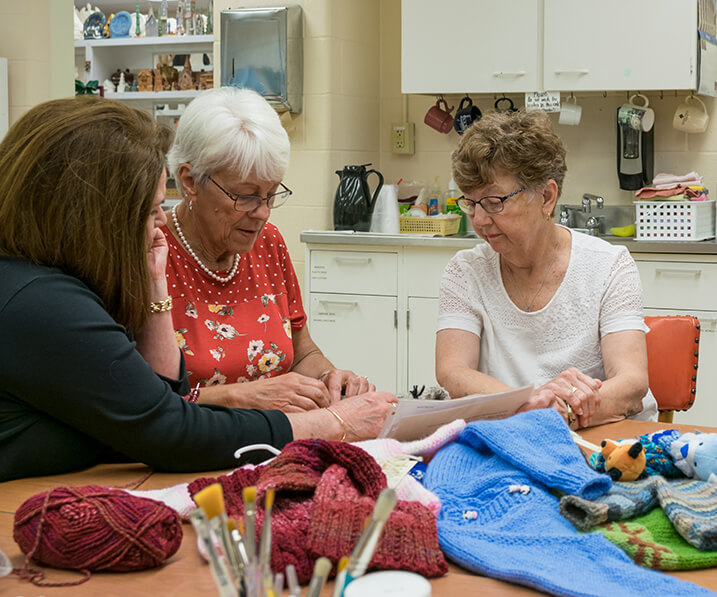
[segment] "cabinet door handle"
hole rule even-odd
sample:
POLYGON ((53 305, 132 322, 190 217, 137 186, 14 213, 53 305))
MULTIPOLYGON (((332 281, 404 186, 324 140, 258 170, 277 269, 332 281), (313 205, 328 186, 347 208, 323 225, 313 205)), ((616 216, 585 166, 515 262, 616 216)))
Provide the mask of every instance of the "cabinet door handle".
POLYGON ((335 261, 340 264, 359 265, 367 265, 371 263, 372 259, 369 257, 358 257, 340 256, 336 256, 335 261))
POLYGON ((493 73, 493 76, 498 78, 509 77, 519 77, 527 75, 526 71, 520 70, 522 71, 497 71, 493 73))
POLYGON ((685 275, 697 277, 701 277, 702 269, 680 269, 672 268, 674 269, 666 268, 656 268, 655 272, 658 275, 662 274, 673 275, 685 275))
POLYGON ((556 75, 567 74, 573 74, 584 75, 589 74, 589 70, 587 69, 555 69, 555 71, 554 71, 556 75))
POLYGON ((349 307, 353 308, 358 306, 358 302, 356 301, 329 300, 319 299, 319 303, 327 305, 337 305, 342 306, 349 307))

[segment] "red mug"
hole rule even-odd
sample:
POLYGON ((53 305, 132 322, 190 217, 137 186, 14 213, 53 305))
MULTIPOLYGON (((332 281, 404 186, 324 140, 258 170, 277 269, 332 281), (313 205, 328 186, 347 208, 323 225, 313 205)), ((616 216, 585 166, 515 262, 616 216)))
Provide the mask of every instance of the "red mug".
POLYGON ((429 109, 424 118, 424 123, 437 131, 445 134, 449 133, 453 126, 454 119, 451 113, 454 107, 448 108, 446 101, 441 98, 437 100, 436 104, 429 109))

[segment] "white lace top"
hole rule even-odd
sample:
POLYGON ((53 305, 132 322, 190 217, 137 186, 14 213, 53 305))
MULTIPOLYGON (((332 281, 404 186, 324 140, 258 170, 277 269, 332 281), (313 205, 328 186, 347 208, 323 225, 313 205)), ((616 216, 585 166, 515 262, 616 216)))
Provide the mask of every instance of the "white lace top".
MULTIPOLYGON (((500 271, 499 256, 487 243, 481 243, 471 249, 458 252, 446 266, 441 282, 438 329, 459 329, 471 332, 480 337, 480 353, 478 370, 513 387, 528 385, 541 386, 572 365, 589 376, 605 380, 600 340, 607 333, 625 330, 649 330, 644 322, 641 284, 636 264, 625 247, 614 246, 601 239, 578 233, 572 233, 572 246, 569 264, 562 282, 549 303, 539 311, 524 312, 512 302, 504 288, 500 271)), ((656 420, 657 404, 649 391, 643 399, 643 411, 633 418, 656 420)))

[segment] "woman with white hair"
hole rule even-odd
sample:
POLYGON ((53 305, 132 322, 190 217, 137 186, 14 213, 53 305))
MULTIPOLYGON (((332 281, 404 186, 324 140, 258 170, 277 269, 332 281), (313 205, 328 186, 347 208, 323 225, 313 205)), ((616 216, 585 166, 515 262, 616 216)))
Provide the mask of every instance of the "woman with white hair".
POLYGON ((290 142, 275 111, 261 96, 250 90, 227 87, 205 91, 191 102, 178 122, 175 140, 167 159, 183 200, 173 208, 165 230, 169 244, 168 282, 174 305, 173 318, 177 339, 185 357, 191 385, 201 385, 200 401, 245 408, 275 408, 287 412, 305 411, 327 406, 339 400, 342 394, 347 397, 373 391, 376 387, 350 371, 336 369, 310 338, 298 283, 284 240, 276 227, 268 222, 271 211, 285 203, 293 192, 282 182, 289 164, 290 142))

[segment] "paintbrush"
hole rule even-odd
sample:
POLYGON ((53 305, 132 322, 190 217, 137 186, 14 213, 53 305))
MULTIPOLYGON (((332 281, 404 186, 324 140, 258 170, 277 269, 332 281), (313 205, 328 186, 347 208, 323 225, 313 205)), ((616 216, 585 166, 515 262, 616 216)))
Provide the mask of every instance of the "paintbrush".
POLYGON ((256 529, 255 525, 256 513, 256 493, 257 491, 255 486, 244 487, 242 493, 244 504, 245 515, 244 522, 245 531, 244 536, 244 541, 248 557, 250 564, 254 565, 257 553, 256 542, 256 529))
POLYGON ((298 581, 296 570, 293 564, 289 564, 286 568, 286 575, 287 585, 289 589, 289 597, 299 597, 300 595, 301 588, 298 581))
POLYGON ((341 597, 345 581, 346 571, 347 566, 349 562, 349 558, 350 557, 346 556, 341 557, 337 566, 337 575, 336 575, 332 597, 341 597))
POLYGON ((319 597, 323 585, 331 569, 331 561, 325 557, 321 557, 316 560, 312 577, 310 581, 306 597, 319 597))
POLYGON ((356 578, 363 575, 372 558, 381 535, 385 523, 396 505, 397 497, 393 489, 387 488, 382 490, 377 500, 369 523, 359 539, 351 554, 346 570, 344 587, 356 578))
POLYGON ((225 505, 221 483, 213 483, 194 495, 193 499, 204 512, 212 528, 219 538, 225 558, 229 564, 231 572, 237 586, 240 584, 244 567, 240 564, 234 541, 232 540, 225 509, 225 505))
POLYGON ((211 572, 217 588, 218 592, 221 597, 237 597, 238 593, 232 581, 226 562, 219 555, 213 541, 211 528, 207 520, 204 512, 200 507, 189 513, 190 520, 196 532, 206 551, 211 572))
POLYGON ((259 567, 262 575, 265 588, 273 587, 272 579, 271 560, 271 542, 272 538, 271 527, 271 518, 272 510, 275 494, 275 489, 271 487, 266 490, 264 501, 265 516, 261 532, 259 552, 259 567))

